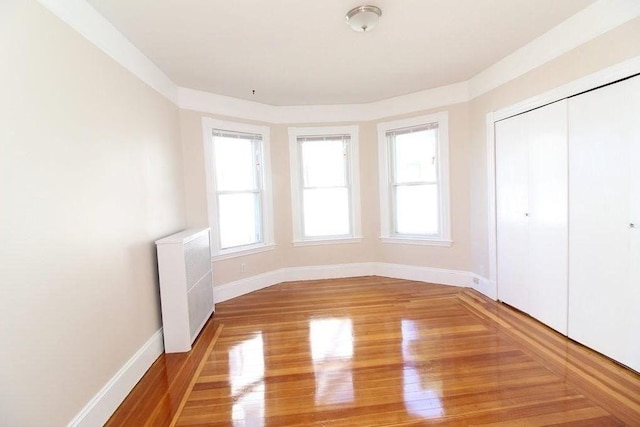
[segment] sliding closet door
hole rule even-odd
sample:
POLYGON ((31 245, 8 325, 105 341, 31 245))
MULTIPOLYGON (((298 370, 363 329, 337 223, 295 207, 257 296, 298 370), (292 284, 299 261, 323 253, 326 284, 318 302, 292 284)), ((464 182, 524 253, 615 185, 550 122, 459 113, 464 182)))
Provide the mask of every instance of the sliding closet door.
POLYGON ((570 270, 569 303, 569 336, 635 369, 640 371, 640 288, 638 228, 640 217, 638 194, 640 190, 640 76, 569 99, 570 196, 570 270))
POLYGON ((567 120, 567 101, 563 100, 527 113, 527 118, 529 141, 529 264, 529 278, 531 285, 529 314, 561 333, 567 335, 568 261, 568 163, 567 120))
POLYGON ((498 260, 497 265, 498 299, 523 311, 527 311, 530 295, 529 282, 528 207, 528 143, 526 135, 527 121, 525 115, 520 115, 495 123, 496 157, 496 190, 497 242, 498 260))
POLYGON ((561 101, 496 123, 496 197, 498 256, 498 299, 527 313, 562 333, 566 334, 567 326, 567 188, 567 124, 566 101, 561 101))

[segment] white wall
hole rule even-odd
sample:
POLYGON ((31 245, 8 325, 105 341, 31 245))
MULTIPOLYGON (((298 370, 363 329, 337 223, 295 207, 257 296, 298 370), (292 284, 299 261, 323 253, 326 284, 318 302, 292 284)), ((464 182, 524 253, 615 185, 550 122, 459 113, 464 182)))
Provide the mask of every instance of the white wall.
POLYGON ((181 229, 185 223, 178 109, 173 105, 33 0, 3 0, 0 4, 0 426, 65 426, 150 337, 160 328, 160 321, 154 240, 181 229))

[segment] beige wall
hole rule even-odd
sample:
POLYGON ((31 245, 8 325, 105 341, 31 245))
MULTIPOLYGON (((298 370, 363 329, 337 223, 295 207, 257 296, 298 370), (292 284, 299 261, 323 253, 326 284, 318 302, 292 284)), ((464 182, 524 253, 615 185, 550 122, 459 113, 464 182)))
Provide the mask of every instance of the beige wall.
POLYGON ((185 225, 178 109, 33 0, 4 0, 0 5, 0 246, 0 426, 65 426, 160 327, 160 321, 154 240, 180 229, 185 225))
MULTIPOLYGON (((377 122, 366 122, 356 123, 359 127, 362 227, 363 240, 359 243, 295 247, 291 243, 293 239, 291 205, 288 135, 288 126, 305 126, 305 124, 275 125, 260 123, 269 126, 271 131, 271 155, 274 207, 276 249, 272 251, 214 262, 214 284, 217 286, 281 268, 371 262, 376 261, 465 271, 470 269, 469 224, 468 125, 468 107, 466 103, 389 119, 391 120, 445 110, 449 112, 452 225, 453 246, 449 248, 444 247, 386 244, 379 242, 380 224, 378 185, 377 122), (246 271, 241 271, 240 263, 246 264, 246 271)), ((208 225, 207 216, 202 117, 214 117, 210 115, 193 111, 181 110, 180 114, 187 209, 187 219, 190 226, 204 226, 208 225)), ((312 126, 334 126, 355 123, 331 123, 312 126)), ((241 122, 247 121, 225 117, 215 117, 220 119, 241 122)))
POLYGON ((640 55, 640 17, 627 23, 508 83, 477 98, 470 102, 470 146, 469 159, 470 177, 471 229, 472 255, 471 270, 486 277, 489 263, 488 242, 486 136, 486 127, 485 122, 487 113, 507 107, 623 61, 640 55))
MULTIPOLYGON (((181 111, 32 0, 6 0, 0 3, 0 146, 0 262, 0 425, 65 425, 160 327, 154 240, 188 226, 208 225, 207 214, 201 112, 181 111)), ((447 110, 450 114, 452 235, 454 242, 450 248, 382 244, 379 240, 379 221, 376 122, 355 123, 360 126, 360 167, 364 240, 357 244, 305 247, 293 247, 287 125, 271 125, 276 250, 215 263, 215 284, 220 285, 280 268, 373 261, 471 271, 485 275, 488 263, 485 115, 623 60, 640 55, 640 17, 628 23, 468 103, 412 114, 405 117, 447 110), (240 263, 246 263, 246 272, 240 272, 240 263)))
MULTIPOLYGON (((305 247, 292 247, 291 202, 289 180, 287 125, 270 125, 271 131, 274 195, 276 251, 216 262, 214 277, 217 286, 262 273, 288 267, 351 263, 372 261, 468 271, 487 277, 489 273, 487 197, 486 130, 485 122, 487 113, 512 105, 627 59, 640 55, 640 17, 621 26, 518 78, 466 103, 404 115, 408 117, 439 111, 448 111, 450 115, 450 145, 452 234, 453 244, 450 248, 388 244, 379 241, 379 221, 376 122, 354 123, 360 126, 360 158, 363 223, 363 242, 358 244, 305 247), (240 263, 246 263, 246 272, 240 272, 240 263)), ((181 111, 182 140, 184 147, 184 166, 188 174, 186 183, 187 213, 189 224, 194 226, 207 225, 201 119, 204 114, 192 111, 181 111)), ((222 118, 233 121, 245 121, 232 118, 222 118)), ((400 118, 391 117, 382 121, 400 118)))
MULTIPOLYGON (((446 247, 387 244, 376 239, 376 256, 374 260, 380 262, 400 264, 465 271, 470 269, 470 234, 469 177, 468 168, 469 162, 468 103, 452 105, 412 115, 426 114, 441 111, 448 111, 449 115, 450 183, 451 225, 452 246, 446 247)), ((375 236, 380 235, 377 227, 375 236)), ((378 180, 377 169, 374 175, 378 180)))
MULTIPOLYGON (((371 248, 364 244, 332 245, 329 251, 327 246, 303 247, 294 247, 291 243, 293 239, 288 142, 288 125, 276 125, 218 116, 187 110, 180 110, 180 120, 183 149, 183 165, 185 172, 185 186, 187 221, 189 226, 208 226, 203 133, 202 128, 202 118, 206 116, 229 121, 265 125, 270 128, 270 156, 272 172, 274 235, 276 245, 275 250, 214 262, 214 287, 244 278, 288 267, 348 263, 370 261, 371 248), (243 273, 240 266, 242 262, 246 269, 243 273)), ((364 158, 370 158, 375 152, 375 147, 364 148, 365 139, 369 140, 368 146, 375 135, 375 125, 369 125, 372 130, 368 133, 361 128, 360 142, 361 146, 361 169, 364 158)), ((372 197, 363 195, 369 205, 372 197)), ((363 228, 372 228, 363 223, 363 228)))

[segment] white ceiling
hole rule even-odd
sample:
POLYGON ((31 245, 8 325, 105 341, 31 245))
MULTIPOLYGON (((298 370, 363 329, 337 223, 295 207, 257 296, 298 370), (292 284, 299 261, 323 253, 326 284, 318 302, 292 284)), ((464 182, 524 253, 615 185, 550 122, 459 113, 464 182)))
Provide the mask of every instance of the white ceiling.
POLYGON ((382 9, 381 22, 369 33, 356 33, 349 28, 343 17, 348 10, 367 1, 347 0, 89 0, 87 1, 145 54, 179 86, 274 105, 312 105, 366 103, 464 81, 531 41, 595 1, 593 0, 370 0, 382 9))

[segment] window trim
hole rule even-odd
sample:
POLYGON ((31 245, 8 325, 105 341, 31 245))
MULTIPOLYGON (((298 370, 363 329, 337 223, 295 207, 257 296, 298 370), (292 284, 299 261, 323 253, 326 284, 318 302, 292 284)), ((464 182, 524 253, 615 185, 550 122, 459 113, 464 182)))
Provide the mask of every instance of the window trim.
POLYGON ((289 141, 290 173, 292 208, 293 246, 299 246, 346 243, 355 243, 361 241, 360 188, 359 153, 359 128, 356 124, 352 126, 303 127, 288 127, 289 141), (301 166, 301 154, 298 143, 298 137, 325 136, 333 135, 350 135, 349 148, 348 176, 350 187, 350 196, 351 234, 342 236, 303 237, 302 198, 301 194, 303 187, 300 170, 301 166))
POLYGON ((380 238, 382 242, 419 245, 444 246, 451 246, 451 235, 450 190, 449 167, 449 147, 448 124, 448 112, 445 111, 406 119, 377 123, 378 134, 379 186, 380 214, 380 238), (396 208, 392 204, 392 193, 390 189, 391 165, 392 154, 386 132, 406 128, 417 127, 430 123, 438 123, 438 155, 439 159, 438 180, 440 185, 439 200, 439 221, 441 230, 439 236, 430 236, 395 234, 393 230, 393 222, 392 211, 396 208))
POLYGON ((207 216, 211 233, 211 255, 214 260, 219 260, 271 250, 275 247, 274 237, 270 149, 270 127, 215 119, 208 117, 203 117, 202 121, 204 150, 207 204, 207 216), (263 161, 261 174, 262 178, 262 195, 261 199, 262 209, 262 241, 257 243, 224 249, 220 249, 220 235, 219 230, 216 176, 214 168, 213 132, 215 129, 241 133, 262 135, 262 153, 263 161))

